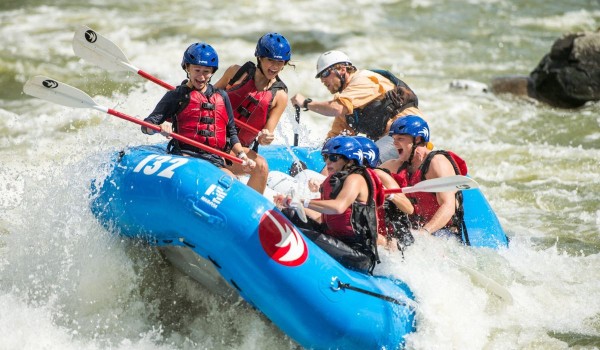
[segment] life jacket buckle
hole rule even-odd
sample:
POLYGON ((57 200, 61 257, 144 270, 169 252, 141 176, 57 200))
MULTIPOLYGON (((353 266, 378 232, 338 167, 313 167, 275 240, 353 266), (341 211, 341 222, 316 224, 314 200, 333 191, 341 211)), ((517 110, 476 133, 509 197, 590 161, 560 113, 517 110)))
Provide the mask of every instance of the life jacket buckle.
POLYGON ((250 114, 251 114, 248 110, 248 109, 242 106, 240 106, 237 108, 237 112, 241 115, 240 116, 245 118, 249 118, 250 114))
POLYGON ((206 137, 211 137, 215 136, 215 133, 213 131, 205 130, 198 130, 197 133, 198 135, 206 137))
POLYGON ((208 110, 214 110, 216 109, 215 104, 207 102, 203 102, 201 105, 202 108, 208 110))
POLYGON ((199 122, 203 124, 214 124, 215 122, 215 118, 207 116, 203 116, 199 118, 199 122))

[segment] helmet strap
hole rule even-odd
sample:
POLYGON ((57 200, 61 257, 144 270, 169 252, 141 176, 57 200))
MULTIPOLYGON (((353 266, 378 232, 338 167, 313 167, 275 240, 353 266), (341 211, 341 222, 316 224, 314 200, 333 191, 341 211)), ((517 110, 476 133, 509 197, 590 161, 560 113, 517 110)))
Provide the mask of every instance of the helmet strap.
POLYGON ((343 166, 342 170, 347 170, 352 168, 356 166, 355 162, 353 161, 355 160, 349 159, 348 158, 348 162, 343 166))
POLYGON ((264 72, 260 61, 260 57, 257 57, 257 65, 256 65, 259 70, 263 75, 263 76, 267 77, 266 76, 264 72))
POLYGON ((336 70, 334 70, 336 75, 340 80, 341 83, 339 88, 337 92, 340 93, 342 92, 345 87, 346 81, 345 77, 344 77, 336 70))
POLYGON ((412 143, 411 152, 408 161, 406 161, 407 165, 407 167, 410 167, 412 163, 415 153, 416 147, 418 146, 416 143, 416 137, 413 137, 413 145, 412 143))

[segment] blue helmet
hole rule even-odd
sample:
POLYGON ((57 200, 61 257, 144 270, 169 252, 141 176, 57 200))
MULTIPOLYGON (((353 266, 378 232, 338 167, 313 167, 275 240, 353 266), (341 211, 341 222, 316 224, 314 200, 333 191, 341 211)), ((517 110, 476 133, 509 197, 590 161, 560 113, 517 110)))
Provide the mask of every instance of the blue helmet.
POLYGON ((389 136, 400 134, 406 134, 410 135, 414 137, 421 136, 425 142, 429 142, 430 135, 430 131, 428 125, 426 121, 420 117, 413 115, 409 115, 407 116, 401 117, 392 123, 389 133, 389 136))
POLYGON ((380 165, 380 153, 378 147, 374 141, 364 136, 355 136, 354 138, 360 143, 362 148, 364 160, 364 165, 365 165, 371 168, 374 168, 380 165))
POLYGON ((280 34, 272 32, 274 33, 268 33, 261 37, 258 41, 255 52, 255 57, 265 57, 270 58, 276 60, 289 61, 291 57, 291 47, 289 43, 285 37, 280 34))
POLYGON ((361 145, 354 137, 348 136, 337 136, 328 140, 324 145, 321 152, 323 154, 334 154, 341 155, 349 159, 356 160, 358 165, 363 165, 363 153, 361 145))
POLYGON ((184 53, 181 65, 184 70, 186 69, 186 65, 189 64, 199 65, 213 68, 213 72, 217 72, 219 60, 217 53, 211 45, 201 42, 195 43, 189 46, 184 53))

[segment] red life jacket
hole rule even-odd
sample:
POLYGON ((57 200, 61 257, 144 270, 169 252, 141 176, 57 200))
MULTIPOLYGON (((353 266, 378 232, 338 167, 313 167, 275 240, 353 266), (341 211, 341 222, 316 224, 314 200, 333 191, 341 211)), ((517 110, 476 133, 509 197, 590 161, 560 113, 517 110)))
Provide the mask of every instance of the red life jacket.
MULTIPOLYGON (((339 238, 354 238, 354 231, 352 227, 351 220, 352 208, 350 207, 340 214, 322 214, 322 220, 325 225, 327 234, 339 238)), ((332 177, 336 174, 328 176, 322 184, 321 191, 321 199, 326 200, 336 198, 348 174, 347 172, 343 177, 338 177, 342 183, 337 184, 333 184, 332 177)))
MULTIPOLYGON (((444 155, 451 163, 457 175, 466 175, 468 169, 465 161, 457 155, 451 151, 437 150, 430 153, 418 169, 410 175, 407 168, 404 163, 399 169, 397 174, 392 174, 398 183, 400 187, 413 186, 422 181, 426 180, 425 175, 429 168, 431 161, 435 155, 440 154, 444 155)), ((426 192, 416 192, 405 195, 413 202, 414 212, 411 216, 411 221, 418 226, 422 225, 430 220, 440 207, 437 201, 436 193, 426 192)), ((461 211, 456 213, 450 221, 444 227, 461 227, 460 223, 462 215, 462 194, 458 190, 457 197, 461 211)))
MULTIPOLYGON (((255 84, 254 77, 256 69, 255 63, 248 62, 243 65, 229 81, 227 91, 234 113, 234 118, 248 124, 258 130, 262 130, 266 124, 269 112, 272 107, 272 103, 276 93, 280 89, 287 91, 287 86, 276 77, 277 81, 267 90, 258 91, 255 84), (243 81, 236 85, 232 85, 240 79, 243 74, 247 74, 243 81)), ((257 134, 245 128, 238 128, 238 137, 242 146, 249 147, 257 136, 257 134)))
POLYGON ((192 90, 187 97, 189 97, 187 105, 177 114, 174 124, 174 131, 181 135, 220 150, 223 150, 226 144, 227 136, 227 125, 229 119, 224 99, 220 93, 213 93, 209 97, 196 90, 192 90))

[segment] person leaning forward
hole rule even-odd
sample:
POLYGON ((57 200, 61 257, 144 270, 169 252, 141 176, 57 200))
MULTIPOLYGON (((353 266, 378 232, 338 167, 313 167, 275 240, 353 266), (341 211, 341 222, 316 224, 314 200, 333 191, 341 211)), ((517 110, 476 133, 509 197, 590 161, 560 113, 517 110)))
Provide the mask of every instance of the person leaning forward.
MULTIPOLYGON (((307 223, 299 222, 292 217, 292 221, 306 236, 343 265, 351 269, 371 274, 375 266, 379 262, 377 246, 379 227, 378 207, 383 205, 384 197, 383 187, 377 176, 369 169, 363 166, 363 155, 360 143, 350 136, 338 136, 328 140, 324 145, 321 152, 325 162, 328 175, 321 187, 321 199, 301 199, 295 206, 304 206, 306 215, 309 219, 307 223)), ((278 208, 290 209, 294 206, 294 201, 290 196, 278 195, 273 199, 278 208)))
POLYGON ((358 70, 346 54, 340 51, 333 50, 323 53, 317 60, 317 76, 334 97, 328 101, 315 101, 300 94, 294 95, 291 99, 292 103, 322 115, 335 118, 327 135, 327 139, 342 134, 353 135, 362 133, 376 142, 381 152, 381 157, 383 161, 396 158, 397 154, 391 138, 387 135, 392 122, 402 116, 407 115, 413 115, 424 116, 418 107, 418 99, 409 86, 385 70, 358 70))

